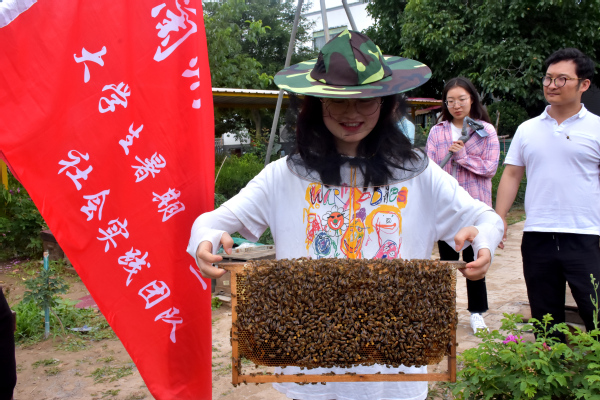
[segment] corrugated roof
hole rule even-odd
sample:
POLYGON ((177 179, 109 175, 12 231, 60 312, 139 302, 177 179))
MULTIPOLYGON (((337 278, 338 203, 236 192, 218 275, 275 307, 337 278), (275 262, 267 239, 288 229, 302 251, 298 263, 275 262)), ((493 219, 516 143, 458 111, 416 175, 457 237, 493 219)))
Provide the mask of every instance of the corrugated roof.
MULTIPOLYGON (((213 96, 213 102, 215 107, 226 108, 275 108, 276 106, 279 91, 275 90, 236 89, 226 88, 212 88, 213 96)), ((284 92, 283 107, 287 107, 289 103, 289 97, 284 92)))

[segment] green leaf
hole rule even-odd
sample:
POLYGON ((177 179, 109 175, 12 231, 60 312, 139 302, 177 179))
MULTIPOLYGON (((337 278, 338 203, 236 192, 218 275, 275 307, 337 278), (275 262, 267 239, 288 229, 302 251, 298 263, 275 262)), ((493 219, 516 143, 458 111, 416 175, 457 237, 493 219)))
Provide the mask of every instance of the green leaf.
POLYGON ((527 386, 528 386, 526 381, 521 381, 520 386, 520 390, 524 392, 527 388, 527 386))

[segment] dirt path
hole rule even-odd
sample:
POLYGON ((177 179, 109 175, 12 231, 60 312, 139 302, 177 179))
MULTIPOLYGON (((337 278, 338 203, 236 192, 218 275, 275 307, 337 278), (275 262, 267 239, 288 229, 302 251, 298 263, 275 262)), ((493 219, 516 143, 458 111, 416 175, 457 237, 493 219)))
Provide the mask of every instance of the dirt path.
MULTIPOLYGON (((119 340, 104 340, 92 343, 90 347, 76 351, 68 351, 58 348, 65 340, 57 338, 33 346, 17 348, 18 380, 14 400, 86 399, 99 399, 103 398, 128 400, 153 399, 127 353, 119 340), (94 383, 94 377, 89 375, 100 368, 109 371, 119 371, 130 374, 111 382, 94 383), (34 367, 34 363, 53 359, 59 360, 53 365, 34 367)), ((499 329, 503 312, 528 314, 528 304, 521 263, 520 244, 524 221, 510 226, 505 250, 496 249, 494 262, 486 278, 490 311, 484 315, 490 329, 499 329)), ((220 400, 277 400, 286 398, 268 384, 240 386, 234 389, 231 383, 231 347, 229 343, 229 331, 231 327, 231 307, 225 304, 213 312, 213 398, 220 400)), ((470 325, 464 278, 459 278, 457 284, 457 304, 459 323, 457 332, 459 352, 477 345, 481 341, 473 335, 470 325)), ((0 269, 0 284, 11 286, 9 301, 13 305, 23 291, 22 285, 18 285, 19 277, 9 276, 0 269)), ((71 289, 67 297, 79 298, 88 294, 78 278, 70 277, 71 289)), ((445 370, 445 365, 431 369, 445 370)))

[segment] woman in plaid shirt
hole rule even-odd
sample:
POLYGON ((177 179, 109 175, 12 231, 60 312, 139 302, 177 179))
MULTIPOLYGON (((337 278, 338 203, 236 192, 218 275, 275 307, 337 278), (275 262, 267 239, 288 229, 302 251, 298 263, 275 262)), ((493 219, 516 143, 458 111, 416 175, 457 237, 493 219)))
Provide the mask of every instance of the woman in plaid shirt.
MULTIPOLYGON (((491 123, 487 112, 480 101, 479 95, 471 81, 463 77, 457 77, 448 81, 443 90, 442 121, 433 127, 430 132, 427 143, 427 153, 430 159, 439 165, 449 151, 454 153, 450 161, 445 165, 443 169, 457 179, 460 186, 464 188, 472 197, 492 206, 491 196, 492 178, 496 173, 499 157, 499 143, 496 132, 491 123), (465 143, 459 140, 464 120, 466 115, 484 125, 484 130, 489 134, 485 138, 471 131, 471 138, 465 143)), ((471 313, 471 326, 476 333, 478 329, 488 329, 481 314, 488 310, 487 296, 485 278, 477 281, 467 281, 468 309, 471 313)), ((441 260, 459 260, 459 254, 442 240, 438 244, 441 260)), ((463 261, 470 262, 474 260, 474 252, 470 246, 462 251, 463 261)))

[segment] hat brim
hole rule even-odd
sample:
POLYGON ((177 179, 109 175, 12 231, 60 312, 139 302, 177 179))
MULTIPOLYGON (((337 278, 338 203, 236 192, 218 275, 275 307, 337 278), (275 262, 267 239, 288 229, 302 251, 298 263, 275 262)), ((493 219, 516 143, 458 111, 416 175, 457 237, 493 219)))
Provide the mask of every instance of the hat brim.
POLYGON ((420 86, 429 80, 431 76, 431 69, 419 61, 401 57, 384 55, 386 62, 392 71, 392 75, 373 83, 355 86, 343 86, 329 85, 311 78, 310 73, 316 63, 316 59, 305 61, 286 68, 276 74, 274 78, 275 84, 281 89, 298 94, 327 98, 366 98, 379 97, 402 93, 420 86))

